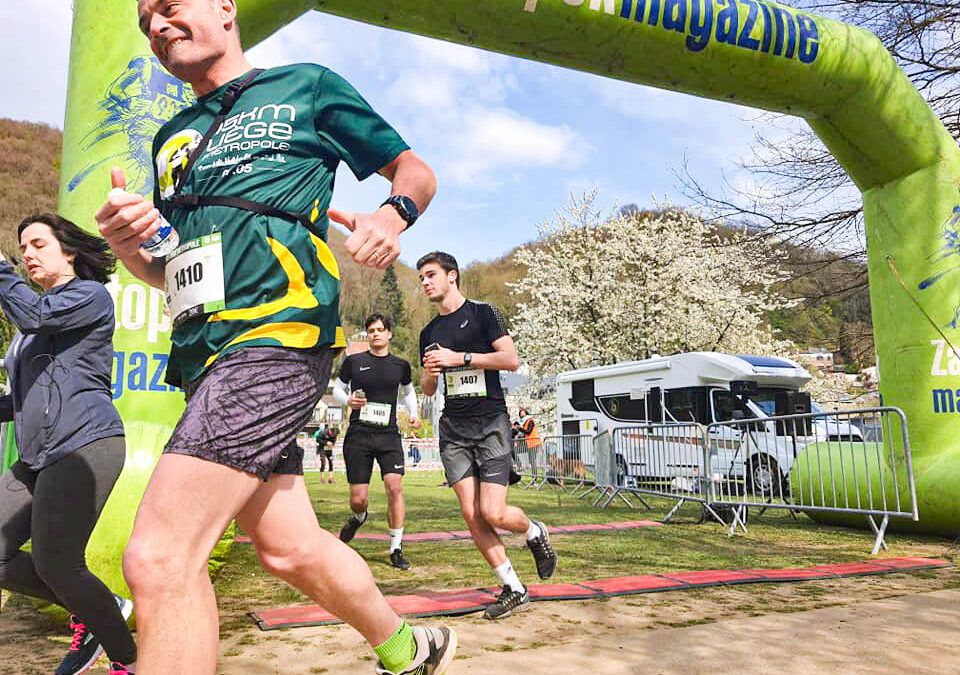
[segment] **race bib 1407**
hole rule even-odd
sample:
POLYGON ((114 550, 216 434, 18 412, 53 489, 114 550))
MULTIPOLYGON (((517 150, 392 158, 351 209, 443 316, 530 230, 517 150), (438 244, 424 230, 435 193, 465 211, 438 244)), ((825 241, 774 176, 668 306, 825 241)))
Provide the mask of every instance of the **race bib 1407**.
POLYGON ((452 398, 483 397, 487 396, 485 375, 483 369, 473 368, 458 368, 448 370, 444 372, 447 397, 452 398))

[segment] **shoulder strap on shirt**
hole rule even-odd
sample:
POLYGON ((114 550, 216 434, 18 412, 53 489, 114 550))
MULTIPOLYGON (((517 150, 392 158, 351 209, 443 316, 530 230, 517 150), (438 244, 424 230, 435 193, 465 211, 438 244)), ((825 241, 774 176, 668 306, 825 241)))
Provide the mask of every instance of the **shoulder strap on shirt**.
POLYGON ((195 149, 190 154, 186 165, 181 175, 176 193, 184 186, 199 156, 203 153, 212 137, 220 127, 241 94, 264 69, 252 69, 242 80, 238 80, 229 85, 222 99, 220 109, 212 124, 195 149))
POLYGON ((224 95, 219 112, 209 129, 190 156, 181 176, 177 190, 169 202, 176 208, 190 209, 210 205, 227 206, 260 214, 266 216, 276 217, 299 223, 317 235, 314 223, 304 214, 281 210, 267 204, 232 195, 204 195, 193 193, 181 193, 180 189, 184 186, 196 161, 204 151, 212 137, 220 127, 241 94, 264 69, 254 69, 242 80, 236 81, 229 86, 224 95))

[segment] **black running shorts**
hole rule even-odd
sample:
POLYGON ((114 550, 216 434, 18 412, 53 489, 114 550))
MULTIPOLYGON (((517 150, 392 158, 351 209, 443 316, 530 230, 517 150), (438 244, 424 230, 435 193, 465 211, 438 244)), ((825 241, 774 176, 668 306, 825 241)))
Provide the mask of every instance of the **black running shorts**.
POLYGON ((185 385, 187 406, 163 452, 189 455, 242 470, 267 480, 271 474, 303 474, 303 450, 296 444, 296 437, 310 419, 315 406, 326 390, 335 351, 325 347, 308 350, 300 350, 276 347, 249 347, 230 352, 219 359, 199 379, 185 385))
POLYGON ((346 466, 347 481, 351 484, 369 484, 375 459, 379 465, 382 479, 386 474, 395 474, 404 475, 404 454, 401 439, 398 433, 387 433, 369 432, 361 430, 354 431, 357 427, 351 424, 344 439, 343 446, 343 454, 346 466))
POLYGON ((444 414, 439 422, 440 453, 448 484, 453 485, 466 477, 476 477, 478 481, 508 485, 512 463, 511 450, 512 446, 510 421, 506 411, 497 414, 474 417, 452 418, 444 414))

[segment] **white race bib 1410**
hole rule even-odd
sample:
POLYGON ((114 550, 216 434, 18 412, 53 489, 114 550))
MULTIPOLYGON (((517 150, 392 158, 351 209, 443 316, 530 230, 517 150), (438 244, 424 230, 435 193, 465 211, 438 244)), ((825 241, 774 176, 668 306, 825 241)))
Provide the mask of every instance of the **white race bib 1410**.
POLYGON ((487 396, 485 375, 483 369, 473 368, 460 368, 445 371, 446 396, 452 398, 481 397, 487 396))
POLYGON ((189 241, 176 249, 167 257, 164 271, 167 300, 174 326, 194 316, 216 312, 225 308, 224 273, 221 234, 218 232, 189 241))

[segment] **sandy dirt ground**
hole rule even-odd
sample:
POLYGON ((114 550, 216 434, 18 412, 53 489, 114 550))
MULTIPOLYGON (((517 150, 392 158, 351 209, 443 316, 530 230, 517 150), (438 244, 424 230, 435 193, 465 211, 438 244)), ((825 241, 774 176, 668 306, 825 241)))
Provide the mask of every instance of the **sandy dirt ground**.
MULTIPOLYGON (((465 673, 587 673, 596 674, 693 675, 735 672, 739 675, 812 675, 823 673, 893 675, 955 672, 960 666, 960 642, 955 639, 960 613, 960 570, 952 569, 815 582, 735 586, 621 597, 602 601, 543 602, 533 604, 529 610, 497 623, 486 621, 476 614, 445 620, 459 633, 461 646, 450 674, 465 673)), ((305 628, 261 632, 251 624, 222 635, 219 673, 226 675, 266 675, 371 674, 374 669, 373 655, 355 632, 344 626, 305 628)), ((15 600, 0 611, 0 660, 18 666, 5 672, 50 674, 68 645, 68 632, 15 600)), ((88 672, 98 675, 106 673, 105 663, 88 672)))

